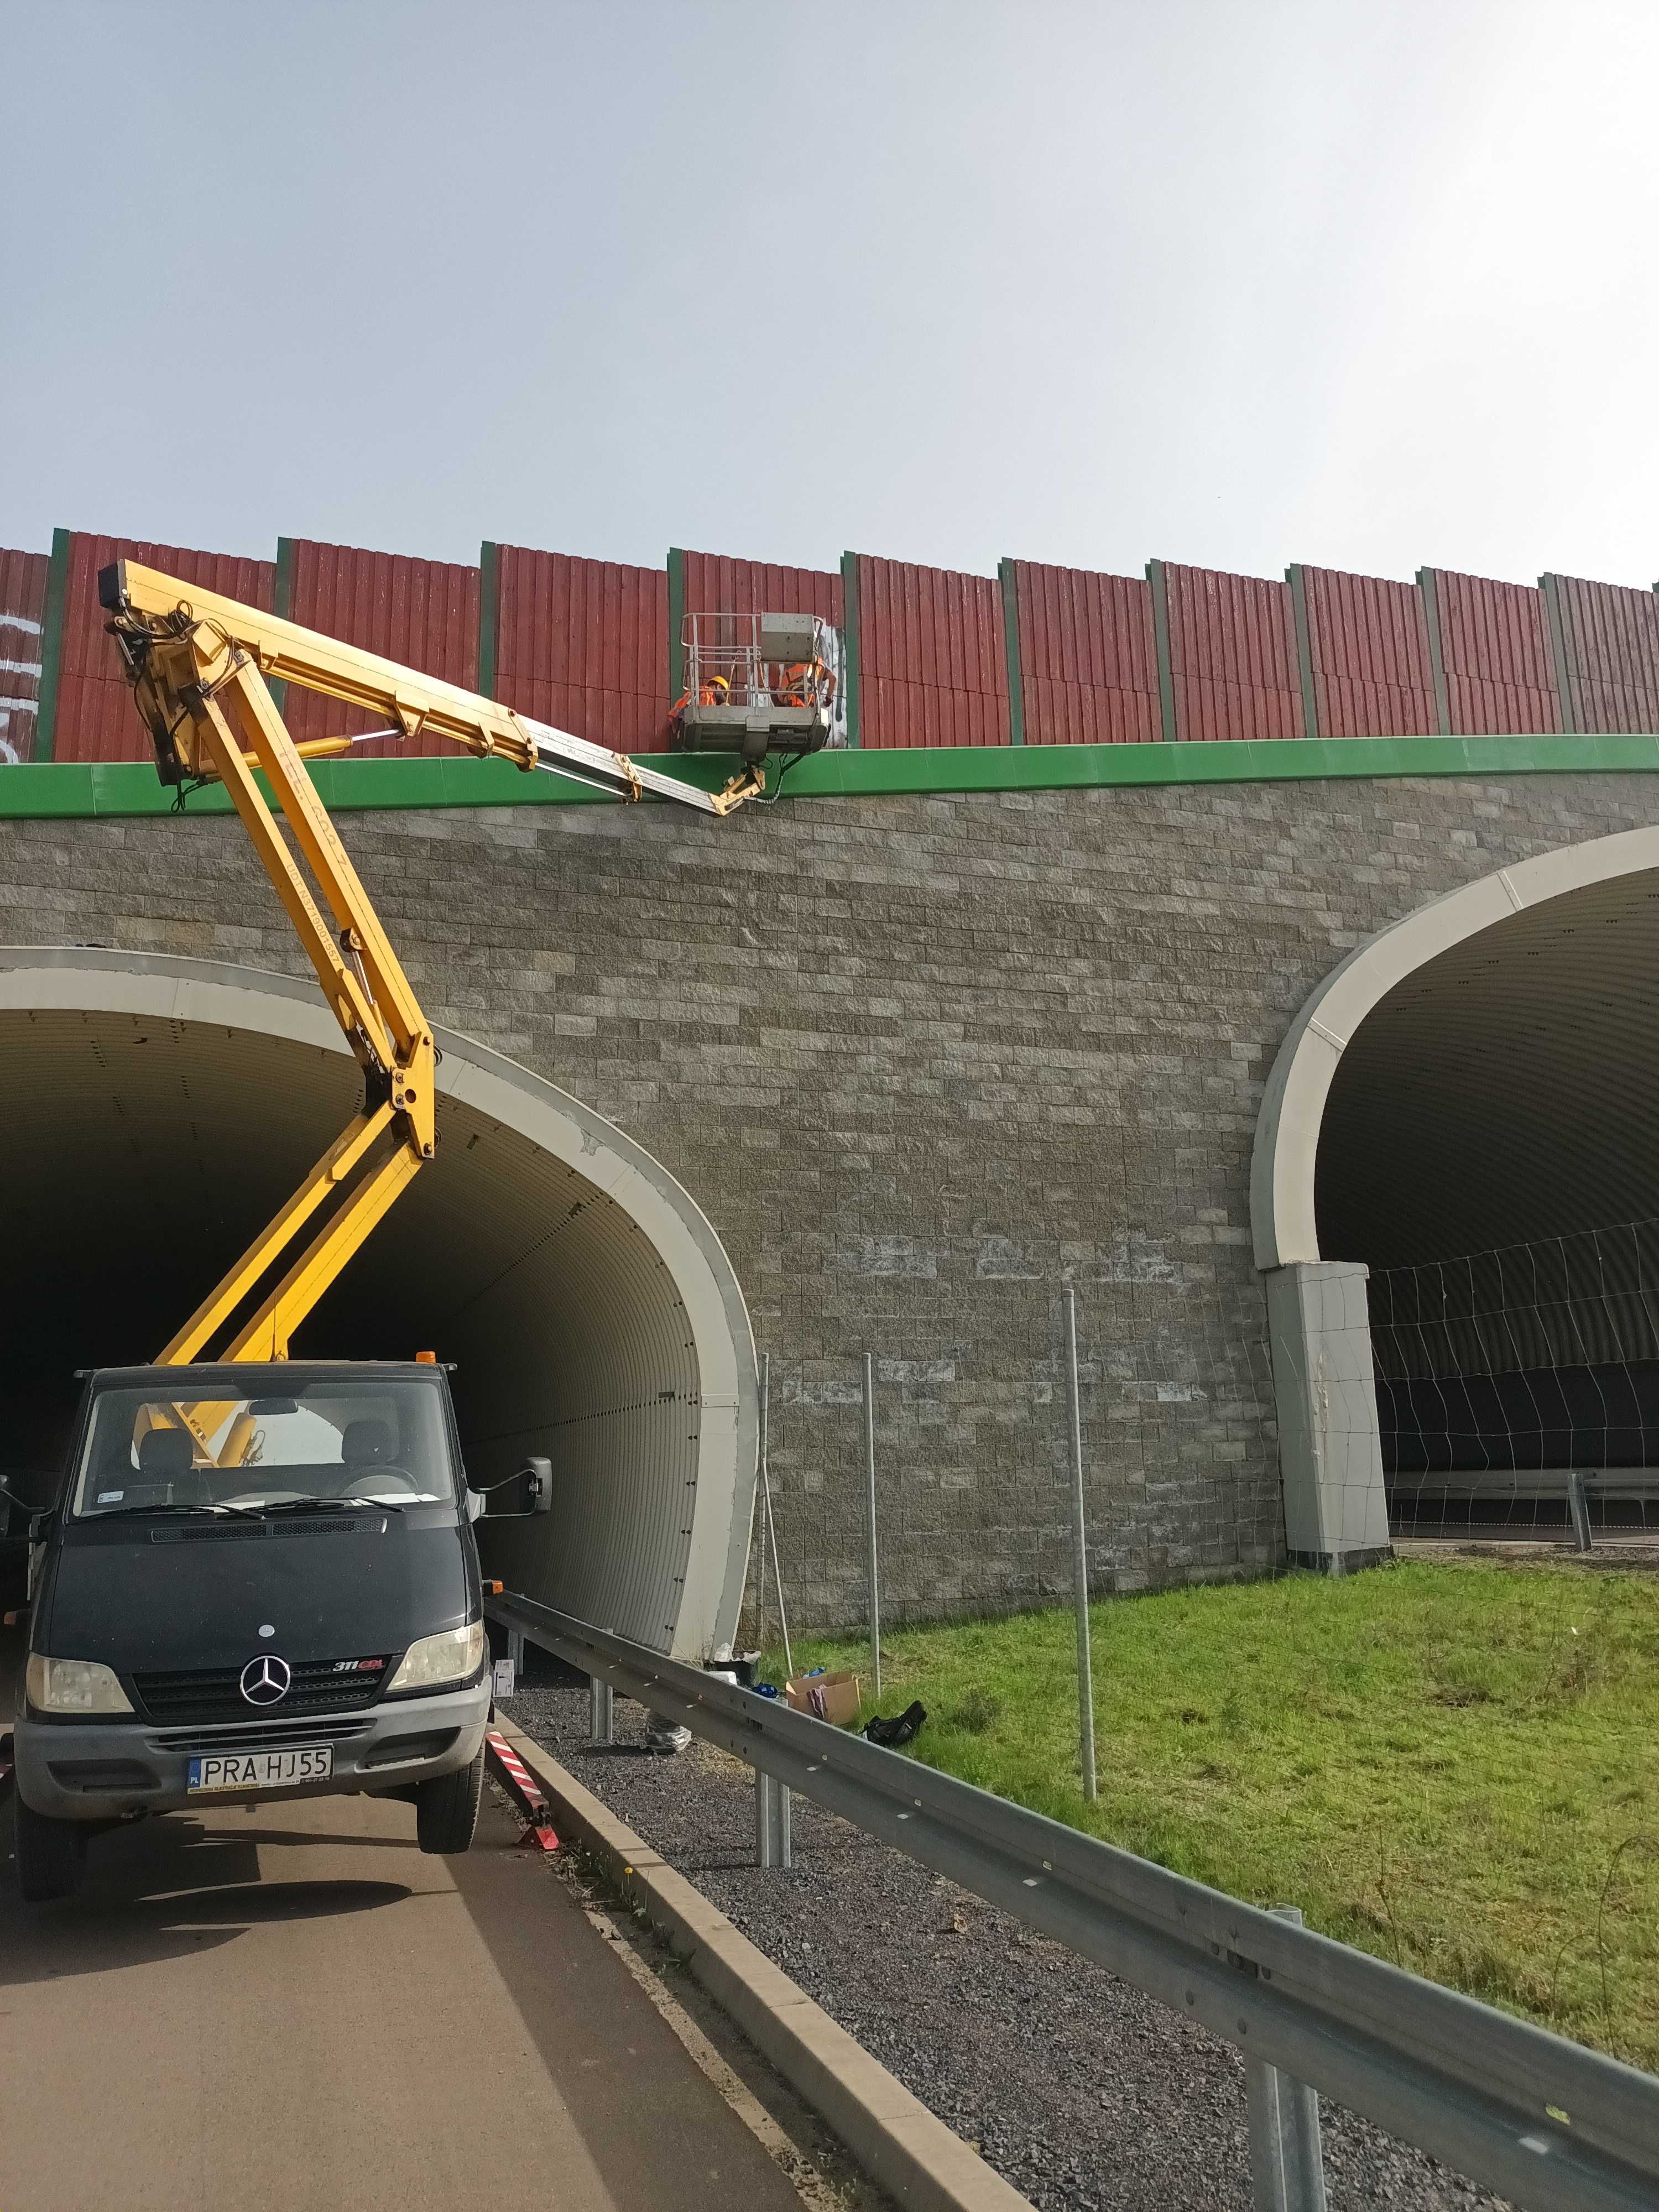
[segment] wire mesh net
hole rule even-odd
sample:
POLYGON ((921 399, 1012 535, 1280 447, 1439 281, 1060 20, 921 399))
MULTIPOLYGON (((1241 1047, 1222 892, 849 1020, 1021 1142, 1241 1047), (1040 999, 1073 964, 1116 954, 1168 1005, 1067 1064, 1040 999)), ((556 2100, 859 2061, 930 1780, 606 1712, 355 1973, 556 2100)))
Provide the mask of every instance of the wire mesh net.
POLYGON ((1435 1261, 1376 1271, 1370 1279, 1370 1302, 1380 1438, 1392 1523, 1401 1534, 1464 1532, 1576 1541, 1659 1528, 1659 1219, 1648 1218, 1435 1261))

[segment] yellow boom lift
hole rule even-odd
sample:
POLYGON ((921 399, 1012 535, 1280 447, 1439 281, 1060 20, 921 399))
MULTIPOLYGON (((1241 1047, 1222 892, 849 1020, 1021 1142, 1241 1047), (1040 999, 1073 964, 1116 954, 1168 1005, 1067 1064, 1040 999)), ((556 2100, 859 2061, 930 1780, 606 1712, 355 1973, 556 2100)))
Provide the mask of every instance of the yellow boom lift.
MULTIPOLYGON (((435 1148, 435 1049, 431 1029, 306 769, 307 759, 343 754, 362 739, 337 737, 295 744, 286 729, 269 684, 276 678, 372 711, 405 740, 435 733, 471 753, 592 785, 627 802, 651 793, 720 817, 763 788, 763 772, 754 766, 711 793, 611 750, 540 724, 501 704, 140 565, 121 561, 100 573, 100 592, 164 782, 181 791, 214 781, 223 783, 315 969, 325 998, 364 1073, 364 1105, 281 1210, 159 1354, 157 1364, 192 1363, 283 1261, 285 1270, 216 1357, 227 1361, 285 1360, 292 1335, 435 1148), (321 1214, 322 1224, 294 1257, 301 1232, 321 1214), (270 799, 288 825, 291 848, 270 799)), ((235 1465, 247 1443, 234 1431, 211 1447, 228 1407, 182 1403, 177 1410, 203 1455, 235 1465)))

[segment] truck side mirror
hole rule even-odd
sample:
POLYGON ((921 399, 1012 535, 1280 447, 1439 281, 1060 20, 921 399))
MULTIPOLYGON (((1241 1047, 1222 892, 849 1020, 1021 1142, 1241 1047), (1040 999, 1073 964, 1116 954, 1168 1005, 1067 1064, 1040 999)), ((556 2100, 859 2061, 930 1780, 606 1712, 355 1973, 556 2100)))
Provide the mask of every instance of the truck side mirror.
POLYGON ((538 1456, 529 1458, 523 1468, 514 1476, 471 1492, 468 1501, 469 1517, 499 1519, 525 1517, 550 1511, 552 1501, 552 1474, 550 1459, 538 1456), (509 1501, 498 1505, 486 1503, 487 1498, 499 1492, 507 1492, 509 1501))
POLYGON ((29 1486, 45 1493, 48 1501, 43 1504, 25 1497, 4 1480, 0 1479, 0 1534, 36 1540, 57 1509, 62 1479, 59 1474, 42 1473, 31 1478, 29 1486))

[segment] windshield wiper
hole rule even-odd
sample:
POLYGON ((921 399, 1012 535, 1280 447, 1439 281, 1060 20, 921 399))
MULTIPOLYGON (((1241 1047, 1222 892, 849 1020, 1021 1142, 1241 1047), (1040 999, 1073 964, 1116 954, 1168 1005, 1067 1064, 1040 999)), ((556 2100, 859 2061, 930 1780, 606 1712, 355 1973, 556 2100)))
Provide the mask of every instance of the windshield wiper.
POLYGON ((77 1515, 77 1518, 88 1521, 138 1515, 163 1516, 216 1516, 233 1510, 219 1504, 134 1504, 113 1507, 99 1508, 77 1515))
POLYGON ((285 1513, 362 1510, 401 1512, 404 1509, 401 1504, 352 1495, 298 1498, 263 1504, 249 1504, 218 1509, 246 1514, 271 1515, 285 1513))

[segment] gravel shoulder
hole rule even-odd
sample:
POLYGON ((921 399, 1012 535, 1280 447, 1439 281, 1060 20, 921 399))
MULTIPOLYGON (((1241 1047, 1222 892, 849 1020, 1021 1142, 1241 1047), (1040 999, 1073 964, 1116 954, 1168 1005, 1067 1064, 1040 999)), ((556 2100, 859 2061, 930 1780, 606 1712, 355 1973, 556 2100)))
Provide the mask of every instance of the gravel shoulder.
MULTIPOLYGON (((519 1693, 503 1708, 720 1908, 758 1947, 1042 2212, 1251 2212, 1243 2072, 1237 2054, 1137 1991, 797 1796, 793 1800, 793 1869, 763 1870, 753 1864, 751 1771, 708 1745, 666 1758, 644 1751, 644 1709, 618 1698, 613 1747, 589 1745, 586 1681, 535 1651, 519 1693)), ((1422 2212, 1503 2212, 1497 2200, 1339 2107, 1322 2108, 1328 2190, 1333 2212, 1403 2206, 1422 2212)))

